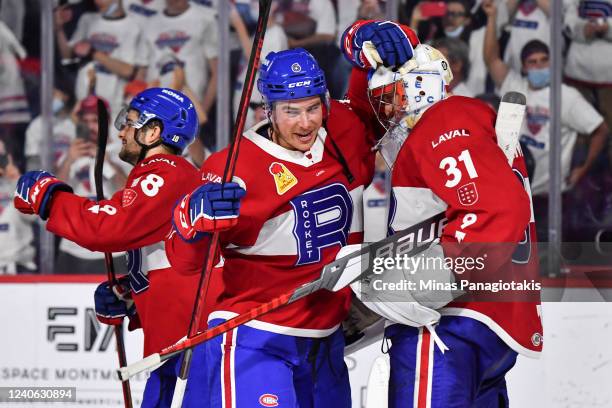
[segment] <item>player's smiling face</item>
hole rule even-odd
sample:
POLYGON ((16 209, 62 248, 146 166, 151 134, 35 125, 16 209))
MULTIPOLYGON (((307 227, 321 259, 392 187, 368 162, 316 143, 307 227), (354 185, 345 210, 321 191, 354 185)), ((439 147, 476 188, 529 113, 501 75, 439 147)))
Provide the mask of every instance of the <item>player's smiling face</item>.
POLYGON ((119 156, 121 160, 132 164, 136 164, 142 148, 136 143, 135 139, 136 129, 129 125, 129 123, 135 123, 138 119, 138 115, 137 111, 130 109, 127 116, 127 124, 119 132, 118 136, 122 143, 122 147, 119 156))
POLYGON ((309 151, 316 140, 318 131, 322 125, 323 121, 323 108, 321 98, 317 96, 294 100, 278 102, 274 104, 272 115, 273 129, 273 141, 283 147, 292 150, 296 150, 304 152, 309 151))

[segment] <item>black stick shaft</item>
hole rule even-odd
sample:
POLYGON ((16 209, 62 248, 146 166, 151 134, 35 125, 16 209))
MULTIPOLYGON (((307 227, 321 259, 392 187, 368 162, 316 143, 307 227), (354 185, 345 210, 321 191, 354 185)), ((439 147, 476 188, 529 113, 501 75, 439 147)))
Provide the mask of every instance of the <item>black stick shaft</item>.
MULTIPOLYGON (((94 180, 96 192, 96 197, 98 202, 104 199, 103 184, 102 176, 108 136, 108 123, 109 121, 108 112, 103 101, 98 99, 97 103, 98 121, 98 144, 94 168, 94 180)), ((119 363, 120 367, 126 366, 127 362, 123 334, 123 324, 114 327, 114 332, 119 363)), ((111 253, 105 253, 105 262, 107 273, 107 277, 111 290, 116 283, 116 279, 113 261, 111 253)), ((129 379, 122 382, 122 388, 125 408, 131 408, 133 406, 129 379)))
MULTIPOLYGON (((244 128, 248 107, 254 84, 264 38, 271 6, 271 0, 259 0, 259 16, 250 57, 236 121, 223 176, 223 181, 228 182, 232 180, 239 151, 239 145, 244 128)), ((218 251, 219 233, 214 232, 210 242, 204 267, 202 271, 187 337, 193 337, 198 331, 198 323, 201 319, 210 281, 211 270, 218 251)), ((182 381, 187 379, 190 367, 192 352, 183 356, 179 377, 182 381)))

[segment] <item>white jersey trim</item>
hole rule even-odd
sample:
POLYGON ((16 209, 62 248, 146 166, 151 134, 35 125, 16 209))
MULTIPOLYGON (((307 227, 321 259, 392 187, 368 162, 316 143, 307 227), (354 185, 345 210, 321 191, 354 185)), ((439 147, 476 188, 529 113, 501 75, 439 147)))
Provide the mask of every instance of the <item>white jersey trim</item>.
MULTIPOLYGON (((326 337, 334 333, 339 328, 340 324, 338 324, 329 329, 312 329, 296 328, 278 325, 258 320, 253 320, 244 324, 246 326, 260 330, 266 331, 279 334, 292 336, 314 338, 321 338, 326 337)), ((237 316, 239 314, 228 311, 215 311, 210 314, 208 318, 209 323, 215 319, 221 319, 228 320, 237 316)))
POLYGON ((327 135, 325 128, 321 127, 318 132, 318 136, 309 152, 296 151, 287 149, 258 134, 257 130, 269 123, 267 119, 260 122, 251 128, 244 132, 244 136, 251 141, 261 149, 267 153, 279 159, 306 167, 309 167, 321 161, 323 157, 325 140, 327 135))
POLYGON ((474 310, 465 308, 457 308, 449 307, 447 308, 443 308, 439 310, 440 314, 444 316, 455 316, 468 317, 479 321, 487 326, 507 344, 511 348, 518 353, 529 358, 539 359, 541 355, 541 352, 528 349, 520 344, 496 322, 488 316, 474 310))
POLYGON ((268 219, 263 225, 253 246, 244 247, 240 247, 230 243, 227 248, 245 255, 262 255, 266 256, 285 255, 297 255, 297 245, 292 233, 294 222, 293 211, 288 211, 275 217, 268 219))
POLYGON ((364 186, 360 185, 349 192, 353 202, 353 208, 351 224, 350 229, 350 233, 359 232, 364 231, 364 225, 363 221, 364 217, 364 202, 363 198, 364 192, 364 186))
MULTIPOLYGON (((295 219, 294 212, 290 210, 267 220, 263 225, 253 246, 245 247, 240 247, 234 244, 228 244, 227 248, 245 255, 261 255, 266 256, 289 255, 298 255, 298 249, 296 240, 293 232, 295 228, 295 219)), ((353 208, 352 216, 349 233, 363 232, 363 186, 358 186, 349 192, 352 200, 353 208)))
POLYGON ((391 226, 395 231, 400 231, 427 219, 436 214, 446 211, 449 206, 429 188, 417 187, 393 187, 393 192, 396 200, 395 211, 392 215, 391 226), (398 214, 397 210, 398 208, 402 210, 398 214))
POLYGON ((144 259, 142 271, 146 276, 152 270, 166 269, 171 267, 166 255, 165 248, 165 241, 161 241, 154 244, 147 246, 141 248, 141 254, 144 255, 144 259))

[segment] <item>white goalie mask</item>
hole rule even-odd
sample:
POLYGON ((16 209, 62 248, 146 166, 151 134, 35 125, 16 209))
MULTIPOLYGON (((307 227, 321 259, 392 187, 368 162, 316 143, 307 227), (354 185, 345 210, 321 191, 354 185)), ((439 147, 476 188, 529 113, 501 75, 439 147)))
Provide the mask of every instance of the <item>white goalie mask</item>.
POLYGON ((381 66, 373 73, 368 82, 368 95, 370 103, 380 122, 387 131, 378 143, 377 147, 388 166, 392 169, 399 151, 409 132, 420 118, 425 110, 447 96, 446 88, 452 80, 453 76, 447 61, 437 49, 425 44, 419 44, 415 49, 414 57, 397 70, 392 69, 381 66))
POLYGON ((437 49, 425 44, 420 44, 414 49, 415 56, 398 69, 393 69, 381 66, 371 75, 368 84, 368 92, 369 100, 380 122, 387 130, 398 124, 400 120, 408 120, 408 125, 411 129, 426 109, 447 96, 446 88, 452 80, 453 76, 447 61, 437 49))

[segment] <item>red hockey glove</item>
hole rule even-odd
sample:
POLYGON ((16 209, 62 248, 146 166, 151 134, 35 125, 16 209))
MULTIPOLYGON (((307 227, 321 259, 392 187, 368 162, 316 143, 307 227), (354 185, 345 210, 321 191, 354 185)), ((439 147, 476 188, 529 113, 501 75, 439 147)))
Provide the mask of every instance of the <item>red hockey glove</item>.
POLYGON ((50 203, 54 192, 61 191, 72 192, 72 188, 56 178, 52 174, 45 171, 38 170, 27 172, 19 178, 16 188, 14 200, 14 205, 16 209, 25 214, 38 214, 44 221, 48 218, 50 210, 50 203))

